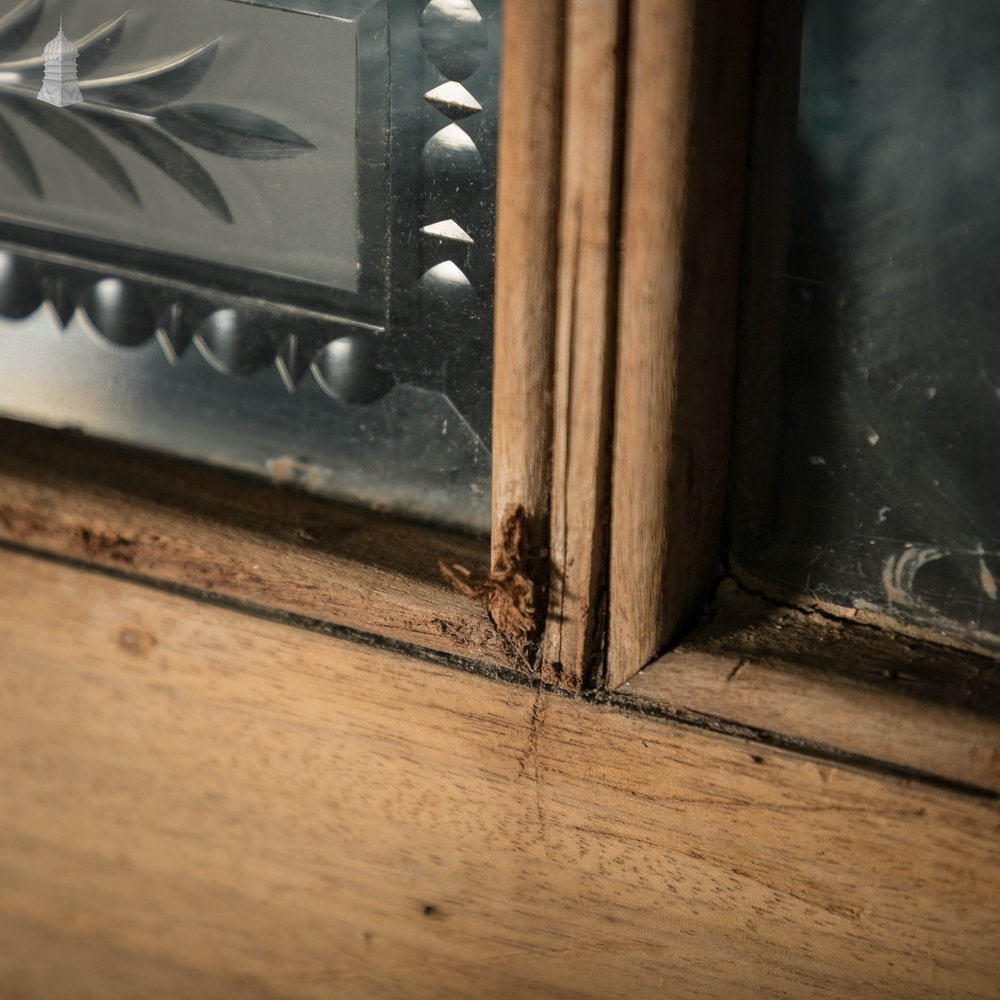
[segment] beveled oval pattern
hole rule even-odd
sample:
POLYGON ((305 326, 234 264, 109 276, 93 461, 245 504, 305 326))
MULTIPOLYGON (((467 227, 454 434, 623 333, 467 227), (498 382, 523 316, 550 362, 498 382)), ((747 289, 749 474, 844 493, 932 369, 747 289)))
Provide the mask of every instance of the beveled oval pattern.
POLYGON ((459 125, 452 123, 437 131, 426 143, 421 154, 422 163, 430 194, 440 194, 453 206, 465 198, 477 197, 481 194, 485 181, 485 166, 480 152, 470 137, 459 125))
POLYGON ((194 341, 199 350, 215 369, 226 375, 241 376, 251 375, 267 367, 273 362, 275 350, 272 340, 263 331, 248 323, 236 309, 221 309, 210 314, 198 327, 194 341))
POLYGON ((23 319, 31 315, 44 301, 44 293, 30 262, 11 253, 0 252, 0 316, 10 319, 23 319))
POLYGON ((85 294, 80 304, 94 328, 108 342, 123 347, 137 347, 150 339, 155 331, 155 318, 144 298, 135 286, 116 278, 105 278, 92 286, 85 294))
POLYGON ((431 0, 422 13, 420 21, 420 36, 423 47, 430 61, 449 80, 462 80, 470 76, 481 64, 487 50, 487 30, 481 15, 471 0, 431 0))
POLYGON ((324 392, 333 398, 346 403, 365 404, 373 402, 385 395, 395 384, 390 373, 379 366, 375 338, 365 334, 349 334, 333 340, 320 350, 310 367, 314 377, 324 392))
POLYGON ((426 271, 420 280, 421 298, 425 319, 433 327, 451 329, 456 326, 463 328, 478 316, 481 304, 478 295, 464 272, 451 259, 438 264, 426 271))

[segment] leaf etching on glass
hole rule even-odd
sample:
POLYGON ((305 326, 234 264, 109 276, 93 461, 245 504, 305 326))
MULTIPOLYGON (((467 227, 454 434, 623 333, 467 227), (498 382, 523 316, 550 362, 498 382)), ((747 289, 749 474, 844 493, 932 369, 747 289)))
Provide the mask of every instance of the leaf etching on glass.
POLYGON ((308 139, 275 120, 246 109, 213 103, 176 104, 194 90, 211 71, 222 39, 214 38, 183 52, 153 58, 127 72, 101 76, 95 74, 123 40, 128 22, 126 12, 88 31, 73 41, 78 54, 77 69, 84 102, 67 109, 36 101, 37 77, 45 63, 44 55, 22 53, 44 10, 46 0, 23 0, 0 19, 0 163, 23 190, 35 196, 44 196, 45 172, 35 163, 15 123, 41 130, 102 179, 126 201, 141 207, 141 196, 115 149, 118 144, 141 156, 221 222, 233 223, 233 215, 225 195, 209 169, 184 147, 204 153, 240 160, 270 160, 297 157, 316 148, 308 139))

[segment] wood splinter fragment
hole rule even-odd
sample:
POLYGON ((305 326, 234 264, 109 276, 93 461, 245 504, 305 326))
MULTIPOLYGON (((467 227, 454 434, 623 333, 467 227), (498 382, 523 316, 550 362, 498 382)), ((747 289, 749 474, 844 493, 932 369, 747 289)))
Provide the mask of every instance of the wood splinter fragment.
POLYGON ((519 505, 507 514, 502 523, 502 542, 495 566, 485 579, 477 581, 466 567, 457 564, 449 566, 439 561, 440 571, 456 590, 469 598, 485 604, 492 621, 500 633, 516 643, 519 653, 525 656, 537 629, 536 585, 528 574, 529 548, 527 516, 523 507, 519 505))

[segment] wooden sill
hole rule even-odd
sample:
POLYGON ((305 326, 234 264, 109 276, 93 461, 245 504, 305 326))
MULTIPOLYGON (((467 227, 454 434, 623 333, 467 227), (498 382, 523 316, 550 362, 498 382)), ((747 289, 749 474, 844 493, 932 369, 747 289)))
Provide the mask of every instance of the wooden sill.
POLYGON ((501 998, 878 998, 884 1000, 996 999, 1000 972, 999 804, 840 766, 522 685, 499 684, 422 659, 328 637, 45 560, 0 552, 0 941, 0 996, 25 998, 301 1000, 320 997, 501 998))
POLYGON ((740 589, 733 581, 724 581, 711 619, 686 641, 657 660, 619 688, 619 692, 648 705, 700 715, 776 736, 782 743, 799 743, 840 756, 854 757, 1000 794, 1000 665, 995 660, 818 613, 777 606, 740 589))
POLYGON ((434 650, 513 667, 511 655, 481 606, 456 593, 440 576, 438 560, 478 570, 489 565, 489 542, 405 522, 265 483, 224 475, 190 463, 56 431, 0 420, 0 541, 183 589, 195 595, 213 595, 258 608, 343 627, 434 650))

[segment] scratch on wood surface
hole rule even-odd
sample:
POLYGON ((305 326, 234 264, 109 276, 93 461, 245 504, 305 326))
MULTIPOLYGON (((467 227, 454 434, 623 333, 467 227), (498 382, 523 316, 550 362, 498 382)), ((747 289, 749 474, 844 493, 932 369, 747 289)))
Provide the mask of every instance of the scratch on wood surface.
POLYGON ((834 886, 826 886, 815 881, 798 891, 776 884, 775 880, 741 867, 733 867, 731 872, 738 877, 747 879, 771 891, 799 901, 809 906, 819 908, 832 915, 853 922, 863 921, 868 915, 869 907, 863 903, 851 903, 850 897, 839 894, 834 886))
POLYGON ((748 663, 747 658, 740 658, 735 666, 726 678, 727 683, 734 681, 743 669, 748 663))
POLYGON ((483 581, 477 582, 470 570, 460 565, 449 566, 439 561, 440 571, 456 590, 468 597, 485 604, 491 620, 499 633, 512 642, 519 657, 526 662, 530 659, 528 655, 538 631, 538 606, 536 586, 528 571, 530 549, 527 516, 523 506, 519 505, 506 513, 502 523, 502 543, 495 567, 483 581))

